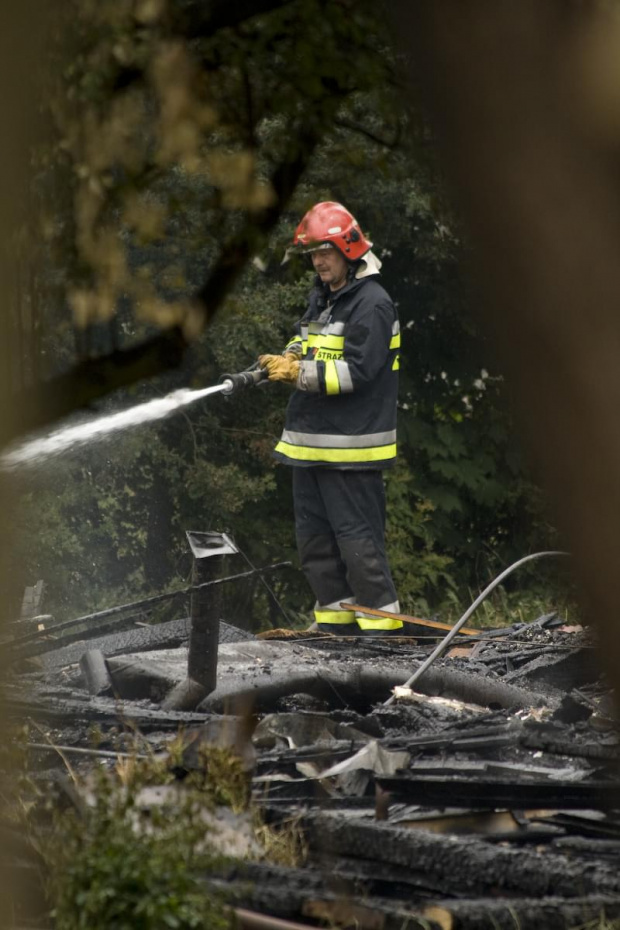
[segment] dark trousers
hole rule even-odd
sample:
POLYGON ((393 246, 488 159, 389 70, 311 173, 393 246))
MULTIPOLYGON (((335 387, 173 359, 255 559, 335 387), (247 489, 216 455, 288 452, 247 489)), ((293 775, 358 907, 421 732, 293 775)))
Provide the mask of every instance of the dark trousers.
POLYGON ((315 617, 322 629, 334 626, 333 632, 343 632, 342 626, 356 624, 363 629, 387 630, 401 628, 402 622, 371 617, 341 608, 339 603, 346 600, 367 607, 397 612, 399 608, 385 550, 385 495, 382 472, 370 470, 343 470, 319 467, 293 467, 293 490, 297 544, 303 571, 316 597, 315 617))

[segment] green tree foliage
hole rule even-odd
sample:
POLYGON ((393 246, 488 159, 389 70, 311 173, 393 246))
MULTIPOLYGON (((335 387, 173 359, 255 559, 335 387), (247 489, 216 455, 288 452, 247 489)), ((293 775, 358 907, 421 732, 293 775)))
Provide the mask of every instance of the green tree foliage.
MULTIPOLYGON (((214 323, 193 344, 180 370, 113 400, 128 405, 184 385, 199 387, 216 382, 222 372, 244 370, 260 353, 280 351, 304 308, 312 277, 308 264, 280 262, 301 214, 318 199, 338 199, 353 209, 384 263, 383 282, 398 305, 402 326, 400 460, 388 479, 390 555, 403 607, 416 612, 448 608, 512 559, 549 542, 552 532, 543 519, 539 496, 526 478, 503 402, 506 387, 467 312, 469 297, 461 269, 464 252, 458 227, 445 202, 428 131, 417 114, 404 111, 398 95, 398 69, 378 13, 369 5, 293 0, 231 26, 186 38, 195 7, 188 3, 188 20, 174 18, 175 5, 117 3, 118 16, 93 36, 91 19, 79 19, 89 36, 65 76, 71 108, 65 119, 64 166, 55 161, 52 173, 72 168, 74 200, 56 220, 52 240, 71 230, 69 299, 85 345, 100 352, 152 332, 155 325, 201 329, 195 295, 223 295, 221 280, 236 281, 214 323), (69 132, 87 119, 93 134, 69 132), (279 220, 263 218, 277 202, 279 220), (227 279, 221 262, 236 269, 227 279)), ((35 574, 49 582, 49 609, 67 614, 172 587, 189 577, 185 529, 230 531, 252 564, 295 558, 288 469, 274 466, 271 452, 282 426, 287 389, 273 384, 229 399, 207 399, 170 418, 77 453, 50 467, 28 495, 20 550, 16 550, 15 569, 30 584, 35 574)), ((256 581, 231 594, 230 619, 256 626, 283 622, 272 597, 256 581)), ((312 598, 298 570, 269 582, 290 614, 309 609, 312 598)), ((56 331, 47 347, 52 364, 66 364, 68 341, 56 331)), ((66 321, 67 306, 56 299, 49 312, 66 321)))

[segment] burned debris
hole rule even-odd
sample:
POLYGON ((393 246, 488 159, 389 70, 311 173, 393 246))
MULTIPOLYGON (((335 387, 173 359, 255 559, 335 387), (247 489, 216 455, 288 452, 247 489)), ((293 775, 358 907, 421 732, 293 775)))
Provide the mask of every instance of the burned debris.
MULTIPOLYGON (((40 653, 36 669, 21 662, 8 687, 8 707, 13 716, 35 720, 28 756, 33 769, 58 784, 61 756, 74 760, 77 767, 111 760, 122 750, 128 722, 141 733, 149 752, 164 757, 181 731, 184 748, 171 764, 180 792, 188 773, 204 770, 204 747, 224 748, 238 757, 263 824, 277 833, 294 823, 305 853, 297 862, 276 864, 250 834, 247 818, 225 817, 231 860, 203 876, 206 888, 225 892, 243 927, 329 926, 369 929, 518 927, 529 930, 576 927, 603 914, 610 919, 620 917, 620 799, 618 779, 619 742, 608 689, 599 672, 593 635, 550 614, 530 624, 463 637, 419 679, 414 689, 401 686, 432 652, 437 640, 424 635, 385 639, 279 634, 256 638, 219 620, 220 606, 213 600, 186 620, 87 639, 40 653), (204 680, 191 641, 206 616, 217 647, 216 675, 204 680), (98 749, 89 749, 88 728, 95 721, 100 729, 98 749), (200 684, 189 701, 178 699, 191 680, 200 684)), ((157 791, 142 800, 157 803, 157 791)))

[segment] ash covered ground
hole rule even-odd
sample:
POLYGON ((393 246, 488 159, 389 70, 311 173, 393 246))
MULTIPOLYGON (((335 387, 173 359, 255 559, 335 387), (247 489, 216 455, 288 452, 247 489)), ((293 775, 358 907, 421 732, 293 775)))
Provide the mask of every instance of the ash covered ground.
POLYGON ((166 698, 187 676, 189 621, 183 620, 63 645, 49 644, 36 658, 21 656, 7 689, 8 710, 14 718, 33 722, 29 760, 36 777, 58 784, 65 776, 58 746, 79 772, 109 757, 88 755, 93 724, 99 731, 97 750, 111 758, 138 730, 150 748, 160 753, 182 728, 191 747, 232 737, 251 774, 253 794, 267 823, 275 826, 295 821, 304 836, 308 857, 300 868, 249 860, 217 877, 239 906, 269 917, 310 926, 332 925, 370 930, 400 930, 404 927, 456 928, 519 927, 525 930, 576 927, 600 916, 620 917, 620 796, 618 792, 618 738, 610 691, 601 675, 595 645, 589 631, 565 626, 551 615, 531 624, 487 637, 463 637, 420 678, 415 691, 401 690, 390 704, 385 703, 428 655, 437 642, 414 638, 380 639, 287 635, 283 630, 258 639, 223 622, 220 626, 217 687, 190 711, 166 710, 166 698), (94 679, 83 659, 86 653, 103 661, 103 673, 94 679))

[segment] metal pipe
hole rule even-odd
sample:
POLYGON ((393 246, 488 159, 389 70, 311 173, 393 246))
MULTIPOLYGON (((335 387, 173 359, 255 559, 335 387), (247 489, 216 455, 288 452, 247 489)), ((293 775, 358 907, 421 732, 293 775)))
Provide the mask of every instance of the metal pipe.
POLYGON ((314 930, 309 924, 303 924, 258 913, 239 908, 235 908, 235 914, 237 921, 237 926, 238 930, 314 930))
MULTIPOLYGON (((529 561, 549 556, 570 556, 568 552, 552 550, 531 554, 519 560, 508 567, 489 584, 461 617, 432 653, 415 672, 404 683, 402 687, 411 687, 424 673, 444 651, 476 609, 495 588, 510 574, 519 567, 529 561)), ((384 706, 389 706, 395 699, 393 695, 384 702, 384 706)))
POLYGON ((65 746, 52 743, 45 743, 29 742, 26 748, 59 753, 92 756, 113 759, 123 758, 138 759, 148 759, 153 757, 146 754, 108 751, 91 749, 80 747, 65 746))

